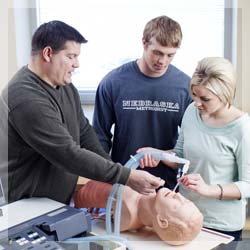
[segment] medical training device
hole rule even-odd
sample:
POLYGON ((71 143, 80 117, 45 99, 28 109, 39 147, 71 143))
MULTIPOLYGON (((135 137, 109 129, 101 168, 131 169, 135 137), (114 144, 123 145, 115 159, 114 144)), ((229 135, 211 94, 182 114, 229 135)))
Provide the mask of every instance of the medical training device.
MULTIPOLYGON (((160 151, 161 150, 150 149, 152 150, 147 150, 142 153, 139 153, 133 156, 131 156, 131 159, 124 166, 133 169, 137 168, 139 165, 140 160, 146 155, 144 154, 150 154, 154 159, 159 160, 167 160, 176 163, 182 164, 183 165, 178 168, 177 180, 182 176, 188 171, 190 162, 187 160, 183 158, 181 158, 173 154, 168 153, 160 151)), ((106 208, 106 230, 107 234, 112 234, 111 225, 112 217, 111 213, 112 203, 115 199, 114 197, 116 193, 116 197, 115 215, 114 222, 114 235, 119 236, 120 230, 120 222, 122 202, 123 190, 124 186, 120 184, 114 184, 112 188, 112 190, 109 196, 106 208)), ((179 182, 178 182, 173 191, 175 191, 179 184, 179 182)))
POLYGON ((60 250, 64 249, 58 242, 77 235, 85 235, 91 231, 90 215, 78 209, 66 205, 62 203, 51 200, 47 198, 31 198, 17 201, 6 205, 2 207, 3 216, 0 219, 0 249, 27 250, 39 249, 50 250, 60 250))
MULTIPOLYGON (((96 240, 94 241, 100 241, 109 240, 118 241, 124 243, 128 249, 132 249, 128 240, 120 236, 120 226, 122 203, 122 199, 124 190, 124 186, 121 184, 114 184, 110 193, 108 199, 106 207, 106 217, 105 221, 106 231, 106 235, 101 235, 86 237, 74 238, 66 240, 66 243, 83 242, 96 240), (112 205, 115 201, 115 209, 113 223, 114 221, 114 232, 112 232, 112 205)), ((185 159, 177 157, 173 154, 163 152, 159 150, 148 150, 143 153, 139 153, 130 157, 130 158, 124 166, 133 169, 137 168, 141 159, 143 159, 145 154, 149 154, 157 160, 169 160, 169 161, 182 164, 181 168, 180 166, 179 176, 187 172, 189 165, 189 161, 185 159)))

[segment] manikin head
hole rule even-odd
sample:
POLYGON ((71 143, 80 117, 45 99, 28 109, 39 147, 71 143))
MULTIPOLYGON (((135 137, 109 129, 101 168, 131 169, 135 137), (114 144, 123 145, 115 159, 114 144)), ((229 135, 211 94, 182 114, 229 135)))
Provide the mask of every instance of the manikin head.
POLYGON ((155 211, 155 217, 152 222, 153 222, 153 227, 156 232, 161 239, 169 244, 174 245, 181 245, 189 242, 193 240, 198 234, 201 230, 203 222, 203 217, 198 208, 189 200, 183 197, 180 193, 176 193, 166 188, 161 188, 156 195, 154 207, 155 211))
MULTIPOLYGON (((166 188, 162 188, 156 193, 146 196, 140 194, 125 185, 122 203, 121 220, 121 231, 134 230, 138 229, 144 226, 152 227, 159 237, 162 240, 171 245, 183 245, 193 240, 201 230, 203 222, 203 216, 195 205, 190 201, 184 198, 181 194, 173 192, 166 188)), ((78 191, 74 198, 76 207, 106 207, 109 191, 110 193, 112 187, 110 184, 94 181, 89 181, 83 188, 78 191)))

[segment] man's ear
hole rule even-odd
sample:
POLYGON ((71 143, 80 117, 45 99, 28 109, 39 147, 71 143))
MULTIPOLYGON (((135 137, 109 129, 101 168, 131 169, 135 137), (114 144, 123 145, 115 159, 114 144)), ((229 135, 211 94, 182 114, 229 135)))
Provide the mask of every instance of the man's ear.
POLYGON ((144 37, 142 39, 143 48, 145 49, 146 48, 148 44, 144 37))
POLYGON ((50 62, 52 55, 53 52, 51 47, 49 46, 45 47, 42 51, 42 55, 43 59, 47 62, 50 62))
POLYGON ((168 226, 168 220, 165 218, 161 218, 161 217, 158 213, 156 217, 158 225, 162 228, 167 228, 168 226))

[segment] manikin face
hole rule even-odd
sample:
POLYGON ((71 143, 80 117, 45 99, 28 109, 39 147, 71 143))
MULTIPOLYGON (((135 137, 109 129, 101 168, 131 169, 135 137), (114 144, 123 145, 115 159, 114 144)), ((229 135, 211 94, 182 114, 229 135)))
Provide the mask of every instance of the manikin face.
POLYGON ((180 221, 185 223, 186 222, 188 223, 191 217, 195 214, 200 214, 200 212, 196 206, 190 201, 183 197, 180 193, 176 193, 172 191, 167 188, 162 188, 157 192, 156 197, 155 205, 156 211, 164 220, 164 218, 173 219, 173 221, 179 220, 180 221))
POLYGON ((149 42, 143 41, 144 50, 142 60, 144 61, 144 65, 145 67, 143 71, 145 71, 143 73, 148 76, 154 77, 158 77, 164 74, 166 71, 169 65, 172 61, 177 50, 177 48, 167 47, 163 46, 159 44, 153 36, 149 42))
POLYGON ((217 95, 216 95, 211 91, 204 86, 198 85, 193 85, 192 88, 192 94, 195 105, 198 108, 200 115, 206 115, 204 114, 211 115, 215 114, 225 108, 227 105, 222 102, 217 95))
POLYGON ((82 45, 73 41, 68 41, 65 43, 65 47, 64 49, 54 53, 53 51, 51 52, 50 59, 50 64, 48 68, 48 75, 47 75, 49 83, 53 85, 54 86, 64 86, 71 83, 72 81, 72 73, 73 73, 75 69, 79 67, 78 57, 80 54, 81 46, 82 45))

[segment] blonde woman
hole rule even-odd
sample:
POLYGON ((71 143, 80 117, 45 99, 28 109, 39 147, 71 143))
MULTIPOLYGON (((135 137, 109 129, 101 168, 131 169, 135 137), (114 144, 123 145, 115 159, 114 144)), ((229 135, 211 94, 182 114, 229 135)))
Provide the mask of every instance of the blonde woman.
MULTIPOLYGON (((188 174, 180 179, 180 192, 188 199, 193 201, 204 215, 204 227, 209 228, 234 236, 236 240, 240 240, 243 227, 245 223, 246 205, 246 198, 250 198, 250 116, 233 105, 233 100, 235 95, 236 83, 236 76, 232 65, 228 60, 218 57, 208 57, 200 61, 192 77, 190 86, 191 92, 194 102, 189 106, 184 115, 180 133, 178 140, 173 150, 178 156, 186 158, 191 162, 188 174)), ((147 154, 141 162, 141 166, 155 166, 159 163, 147 154)), ((177 166, 165 161, 165 164, 171 167, 177 166)), ((143 152, 145 148, 138 150, 138 152, 143 152)))

